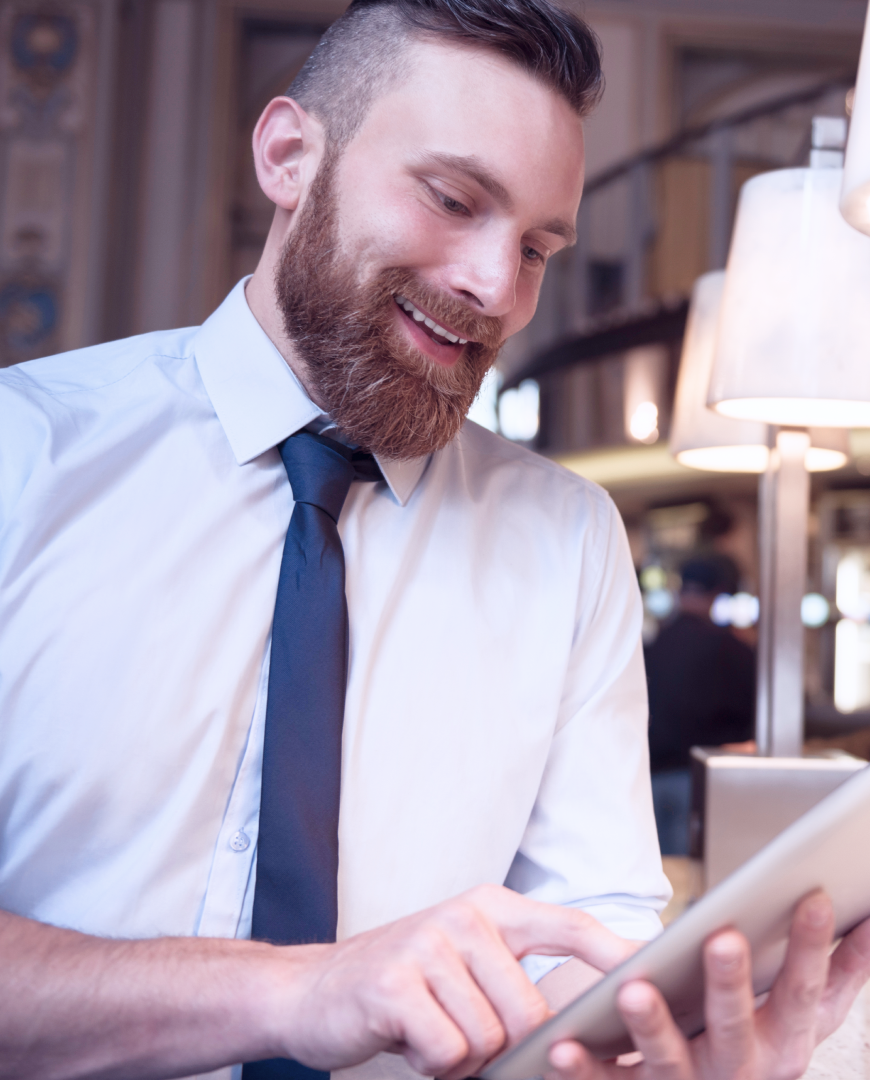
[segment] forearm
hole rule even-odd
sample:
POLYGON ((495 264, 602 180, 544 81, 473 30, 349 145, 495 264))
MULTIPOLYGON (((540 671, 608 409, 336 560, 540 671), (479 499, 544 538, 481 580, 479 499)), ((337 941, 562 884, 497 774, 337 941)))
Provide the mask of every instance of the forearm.
POLYGON ((323 946, 280 949, 265 944, 216 939, 168 938, 144 941, 115 941, 90 937, 0 912, 0 1078, 118 1078, 122 1080, 192 1075, 237 1062, 273 1056, 283 1052, 279 1036, 281 1016, 292 1016, 300 975, 323 946))
POLYGON ((625 957, 627 944, 583 912, 536 903, 498 886, 481 886, 455 899, 335 944, 284 947, 219 939, 168 938, 146 941, 110 941, 66 931, 0 912, 0 1079, 78 1080, 140 1080, 188 1076, 239 1062, 278 1057, 294 1058, 315 1069, 329 1071, 359 1064, 384 1050, 404 1054, 419 1073, 457 1080, 474 1073, 500 1049, 517 1041, 547 1017, 547 1003, 529 982, 515 958, 532 953, 579 956, 600 970, 608 970, 625 957))

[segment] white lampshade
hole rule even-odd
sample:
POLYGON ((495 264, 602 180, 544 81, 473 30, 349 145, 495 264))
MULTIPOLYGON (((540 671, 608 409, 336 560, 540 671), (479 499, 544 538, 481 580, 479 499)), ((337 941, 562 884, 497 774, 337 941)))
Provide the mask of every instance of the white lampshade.
POLYGON ((776 170, 751 179, 742 187, 729 257, 708 403, 725 416, 783 425, 831 427, 870 427, 870 240, 848 226, 839 213, 838 202, 843 170, 834 168, 776 170))
MULTIPOLYGON (((679 370, 669 444, 671 453, 682 465, 710 471, 760 473, 766 469, 769 455, 767 425, 757 421, 741 421, 719 415, 706 406, 726 271, 716 271, 702 276, 694 284, 679 370)), ((824 471, 842 467, 848 461, 848 433, 843 430, 813 430, 805 464, 810 471, 824 471)))
POLYGON ((846 152, 840 207, 846 220, 857 229, 870 235, 870 8, 868 8, 857 81, 853 101, 850 129, 846 152))

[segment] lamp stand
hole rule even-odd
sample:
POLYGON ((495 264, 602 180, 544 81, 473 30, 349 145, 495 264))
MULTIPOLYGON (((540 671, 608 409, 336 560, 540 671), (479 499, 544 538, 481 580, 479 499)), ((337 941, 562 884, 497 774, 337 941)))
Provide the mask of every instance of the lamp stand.
POLYGON ((800 613, 807 572, 808 528, 810 485, 805 462, 811 439, 805 430, 770 428, 770 459, 759 485, 760 618, 757 658, 756 755, 727 754, 716 748, 692 748, 692 807, 690 823, 691 854, 703 859, 704 889, 714 886, 783 830, 866 763, 838 750, 811 757, 803 755, 804 629, 800 613))
POLYGON ((801 757, 803 741, 803 674, 804 630, 801 618, 801 605, 806 578, 810 479, 804 462, 811 439, 806 431, 771 429, 771 445, 767 469, 761 477, 759 487, 759 517, 760 609, 757 670, 756 725, 757 754, 767 757, 801 757))

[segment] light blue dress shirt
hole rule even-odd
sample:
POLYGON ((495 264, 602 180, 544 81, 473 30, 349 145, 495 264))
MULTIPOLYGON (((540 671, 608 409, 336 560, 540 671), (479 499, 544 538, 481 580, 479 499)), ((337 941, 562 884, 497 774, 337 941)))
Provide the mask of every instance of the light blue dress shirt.
MULTIPOLYGON (((19 365, 0 373, 0 907, 48 922, 109 936, 250 935, 270 627, 280 560, 293 497, 275 444, 321 416, 247 307, 242 281, 203 327, 156 333, 19 365)), ((582 906, 628 937, 651 938, 669 891, 659 860, 649 789, 639 596, 622 525, 608 496, 593 484, 468 422, 457 440, 429 459, 381 463, 386 483, 353 486, 339 522, 346 555, 351 652, 343 746, 339 885, 340 935, 346 936, 437 902, 479 882, 502 882, 540 899, 582 906)))

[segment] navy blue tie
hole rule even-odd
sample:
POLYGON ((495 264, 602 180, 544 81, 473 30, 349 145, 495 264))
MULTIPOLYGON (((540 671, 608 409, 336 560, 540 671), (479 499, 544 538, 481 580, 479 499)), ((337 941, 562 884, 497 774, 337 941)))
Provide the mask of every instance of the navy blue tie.
MULTIPOLYGON (((279 446, 295 502, 285 541, 275 606, 265 727, 260 816, 252 938, 284 945, 335 941, 337 923, 338 830, 342 731, 347 677, 348 633, 344 554, 336 523, 353 479, 382 480, 375 459, 324 436, 303 429, 279 446)), ((245 1064, 243 1080, 315 1080, 329 1075, 284 1058, 245 1064)))

